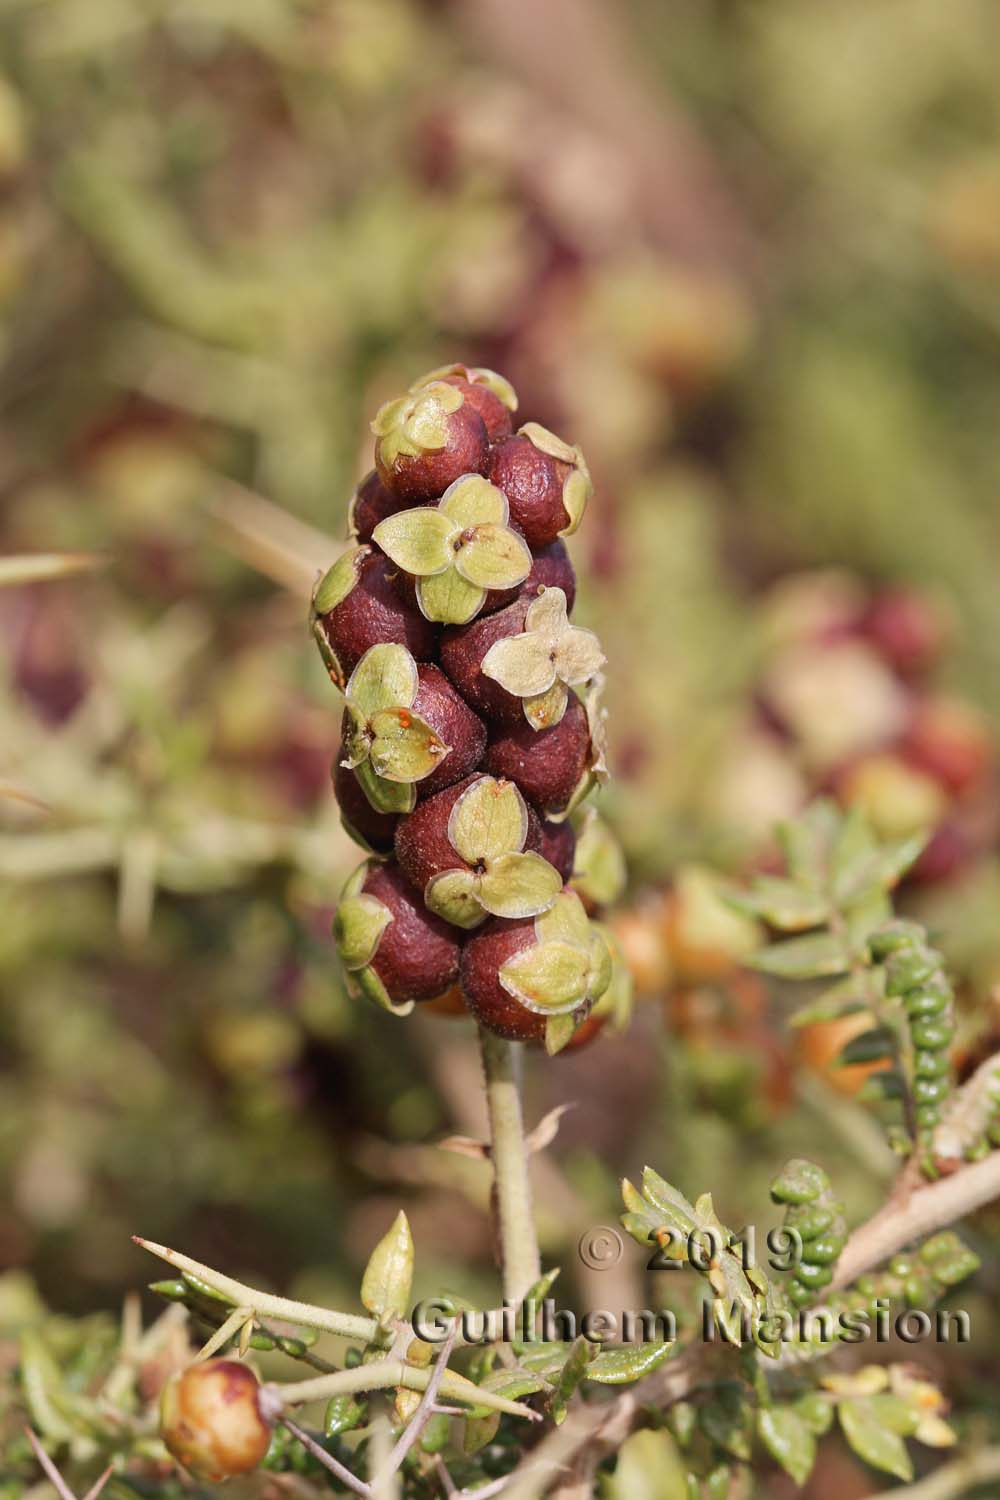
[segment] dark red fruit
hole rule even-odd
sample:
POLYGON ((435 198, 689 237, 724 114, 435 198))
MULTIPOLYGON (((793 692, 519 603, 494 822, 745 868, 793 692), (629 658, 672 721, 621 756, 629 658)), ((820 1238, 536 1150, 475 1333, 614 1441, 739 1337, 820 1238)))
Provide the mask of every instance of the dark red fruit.
POLYGON ((404 644, 418 661, 431 659, 435 653, 435 633, 433 625, 418 612, 405 606, 390 579, 395 570, 384 555, 373 551, 360 562, 356 584, 349 594, 332 610, 320 618, 321 627, 342 671, 345 681, 366 651, 375 644, 390 642, 404 644))
POLYGON ((881 654, 901 675, 910 677, 927 671, 939 658, 947 640, 947 626, 941 615, 928 599, 912 589, 895 586, 882 589, 874 598, 863 616, 861 630, 881 654))
POLYGON ((567 613, 573 609, 576 593, 576 577, 565 545, 560 539, 549 546, 538 551, 534 558, 530 573, 522 584, 506 590, 489 590, 478 617, 491 614, 522 598, 530 600, 536 597, 543 587, 562 587, 567 599, 567 613))
POLYGON ((903 746, 907 760, 932 776, 951 792, 962 794, 985 782, 996 762, 996 748, 988 724, 974 708, 959 701, 932 698, 918 706, 903 746))
POLYGON ((558 824, 547 820, 540 823, 541 839, 537 850, 561 875, 564 883, 568 883, 572 875, 576 848, 576 834, 568 820, 558 824))
POLYGON ((439 498, 450 484, 466 473, 485 473, 490 449, 485 424, 478 411, 466 400, 462 405, 444 417, 447 436, 444 447, 419 451, 415 454, 399 453, 390 461, 385 460, 383 440, 377 441, 375 452, 376 467, 382 483, 398 497, 404 506, 430 503, 439 498))
POLYGON ((545 587, 560 587, 566 595, 567 614, 572 612, 576 596, 576 575, 565 544, 560 538, 535 553, 531 572, 519 590, 519 596, 532 599, 545 587))
POLYGON ((484 768, 492 775, 514 781, 524 796, 544 813, 558 812, 565 807, 587 767, 590 744, 590 737, 586 713, 579 699, 571 693, 563 719, 556 726, 535 732, 526 721, 497 731, 487 749, 484 768))
POLYGON ((510 726, 524 721, 523 700, 509 693, 497 683, 482 673, 481 664, 487 652, 496 641, 521 633, 531 599, 524 598, 496 613, 478 617, 467 625, 447 628, 442 633, 440 641, 440 656, 442 667, 467 703, 494 723, 510 726))
POLYGON ((510 523, 522 532, 532 550, 541 549, 553 543, 570 523, 563 501, 563 484, 572 471, 571 465, 537 448, 526 435, 516 435, 507 439, 492 450, 487 473, 489 480, 505 493, 510 509, 510 523))
MULTIPOLYGON (((486 727, 468 707, 437 666, 422 663, 417 665, 418 689, 411 712, 426 722, 450 750, 430 774, 415 785, 419 796, 428 797, 468 775, 480 763, 486 743, 486 727)), ((341 733, 347 740, 351 729, 349 711, 345 710, 341 733)))
POLYGON ((427 722, 450 748, 450 752, 431 774, 418 784, 418 794, 423 797, 430 796, 466 776, 480 763, 486 746, 486 727, 455 690, 443 672, 433 664, 418 664, 418 691, 412 707, 414 713, 427 722))
MULTIPOLYGON (((469 868, 450 842, 448 835, 448 824, 452 809, 461 794, 479 778, 472 775, 420 803, 413 813, 400 819, 395 831, 395 851, 401 870, 418 890, 423 891, 428 881, 445 870, 469 868)), ((542 827, 536 813, 528 806, 528 828, 525 849, 541 852, 542 827)))
POLYGON ((371 806, 353 771, 340 764, 343 753, 342 747, 332 768, 332 776, 334 791, 340 810, 343 827, 356 842, 376 853, 385 854, 391 852, 396 825, 398 821, 397 815, 379 812, 371 806))
POLYGON ((359 484, 351 503, 350 514, 350 529, 359 544, 369 544, 376 524, 405 507, 405 501, 383 485, 376 471, 372 470, 359 484))
POLYGON ((387 864, 372 866, 361 889, 376 898, 388 908, 394 920, 385 927, 371 966, 395 1002, 432 1000, 455 984, 459 971, 459 946, 455 938, 455 929, 426 909, 418 893, 410 887, 397 867, 387 864))
POLYGON ((576 1029, 560 1055, 579 1050, 593 1043, 603 1031, 607 1023, 607 1017, 591 1015, 584 1020, 576 1029))
POLYGON ((462 953, 460 971, 462 989, 471 1012, 486 1029, 509 1040, 539 1041, 544 1039, 547 1018, 526 1008, 503 988, 498 977, 500 968, 516 954, 534 945, 537 940, 533 918, 510 920, 496 918, 489 921, 468 939, 462 953))
POLYGON ((512 412, 489 387, 475 380, 465 378, 457 373, 440 377, 443 381, 462 391, 467 405, 477 411, 483 420, 490 443, 496 443, 508 437, 512 431, 512 412))

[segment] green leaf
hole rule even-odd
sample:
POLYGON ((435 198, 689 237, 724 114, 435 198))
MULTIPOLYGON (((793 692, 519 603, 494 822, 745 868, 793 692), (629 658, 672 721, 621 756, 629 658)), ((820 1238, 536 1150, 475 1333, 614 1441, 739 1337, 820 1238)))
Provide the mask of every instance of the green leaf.
POLYGON ((890 1473, 901 1480, 910 1481, 913 1473, 911 1460, 901 1436, 884 1425, 880 1419, 872 1397, 842 1400, 838 1405, 838 1414, 845 1437, 856 1454, 873 1467, 890 1473))
POLYGON ((867 1008, 867 1003, 858 993, 859 981, 852 975, 822 991, 820 995, 794 1010, 789 1016, 787 1024, 793 1027, 798 1027, 838 1018, 843 1015, 867 1008))
POLYGON ((455 802, 448 820, 448 839, 460 857, 472 866, 480 861, 493 860, 522 850, 528 832, 528 815, 524 799, 514 783, 482 775, 468 787, 455 802))
POLYGON ((796 932, 819 926, 827 920, 830 914, 830 904, 826 896, 808 889, 791 880, 768 876, 757 878, 748 892, 737 892, 728 897, 730 904, 747 915, 761 918, 779 930, 796 932))
POLYGON ((569 1403, 585 1376, 594 1353, 594 1348, 586 1338, 579 1336, 571 1345, 567 1359, 561 1372, 550 1402, 550 1414, 556 1426, 560 1426, 566 1417, 569 1403))
POLYGON ((327 1437, 335 1436, 359 1426, 368 1414, 366 1405, 358 1401, 354 1394, 345 1393, 334 1397, 329 1401, 324 1415, 323 1430, 327 1437))
POLYGON ((364 546, 344 553, 332 566, 322 578, 313 596, 312 607, 315 614, 324 615, 331 611, 346 598, 356 585, 361 565, 371 552, 371 547, 364 546))
POLYGON ((876 1026, 850 1039, 841 1050, 834 1064, 839 1067, 888 1059, 894 1056, 896 1045, 896 1034, 890 1027, 876 1026))
POLYGON ((614 1473, 607 1485, 607 1500, 688 1500, 686 1470, 673 1438, 666 1430, 643 1429, 628 1437, 619 1451, 614 1473))
POLYGON ((456 528, 454 522, 439 509, 431 507, 418 507, 401 511, 380 521, 372 533, 373 539, 399 568, 422 579, 443 573, 450 568, 453 558, 450 542, 456 528))
POLYGON ((677 1346, 671 1342, 634 1344, 604 1350, 596 1356, 587 1369, 586 1378, 588 1382, 612 1385, 629 1384, 651 1373, 665 1363, 677 1346))
POLYGON ((759 1409, 757 1416, 757 1427, 760 1438, 770 1454, 800 1487, 804 1484, 812 1470, 816 1455, 816 1440, 810 1428, 792 1408, 787 1406, 772 1406, 759 1409))
POLYGON ((918 1407, 894 1393, 886 1392, 873 1395, 869 1400, 869 1405, 876 1420, 883 1426, 903 1437, 913 1435, 920 1424, 921 1413, 918 1407))
POLYGON ((433 622, 457 625, 468 623, 478 612, 486 598, 486 591, 466 581, 452 565, 446 571, 436 576, 421 578, 417 586, 418 603, 423 614, 433 622))
POLYGON ((866 850, 836 876, 834 884, 835 899, 842 905, 849 904, 870 888, 886 891, 891 890, 919 857, 927 842, 928 835, 923 832, 866 850))
POLYGON ((438 508, 450 521, 453 533, 482 525, 496 525, 505 527, 509 518, 509 505, 504 492, 480 475, 470 473, 459 477, 445 491, 438 504, 438 508))
POLYGON ((698 1218, 695 1208, 683 1194, 668 1183, 647 1165, 643 1171, 642 1183, 644 1196, 661 1213, 664 1226, 678 1230, 684 1238, 697 1227, 698 1218))
POLYGON ((842 815, 836 804, 830 799, 819 799, 811 804, 798 819, 778 824, 778 836, 791 877, 804 885, 819 889, 825 882, 831 846, 841 822, 842 815))
POLYGON ((345 694, 351 707, 363 722, 370 720, 377 711, 393 708, 409 709, 415 700, 419 684, 416 662, 405 646, 393 643, 380 643, 369 648, 361 658, 348 681, 345 694))
POLYGON ((526 720, 536 732, 558 725, 562 720, 569 702, 569 690, 562 682, 556 681, 546 692, 523 699, 523 710, 526 720))
POLYGON ((574 1009, 586 999, 590 965, 589 955, 579 948, 563 942, 541 942, 518 953, 501 966, 498 977, 503 988, 531 1010, 542 1015, 574 1009))
POLYGON ((527 545, 519 535, 505 526, 487 523, 475 526, 455 555, 455 566, 460 575, 469 583, 484 589, 501 589, 515 586, 527 578, 532 566, 532 557, 527 545))
POLYGON ((503 855, 490 861, 478 884, 479 899, 486 911, 495 916, 513 919, 535 916, 550 907, 562 888, 562 877, 540 854, 530 851, 503 855))
POLYGON ((376 774, 389 781, 411 783, 421 780, 433 772, 450 753, 450 749, 424 720, 407 708, 380 709, 370 720, 372 739, 368 757, 376 774))
POLYGON ((752 1455, 753 1412, 742 1388, 730 1383, 719 1387, 718 1394, 701 1409, 700 1422, 704 1433, 724 1451, 748 1463, 752 1455))
POLYGON ((429 909, 445 920, 463 929, 470 929, 480 924, 485 918, 486 914, 478 894, 478 879, 469 870, 455 869, 443 872, 429 880, 424 891, 425 902, 429 909))
POLYGON ((793 1402, 793 1409, 800 1419, 815 1436, 822 1436, 827 1432, 832 1424, 834 1413, 834 1402, 826 1395, 819 1391, 808 1391, 793 1402))
POLYGON ((372 895, 356 894, 342 900, 335 913, 333 930, 338 953, 345 968, 351 971, 360 970, 370 963, 377 950, 384 930, 394 919, 388 907, 372 895))
POLYGON ((414 1264, 414 1250, 411 1232, 406 1215, 400 1211, 390 1229, 376 1246, 369 1260, 362 1280, 361 1299, 363 1306, 382 1322, 394 1317, 404 1317, 409 1307, 414 1264))
POLYGON ((851 964, 841 940, 832 934, 823 933, 792 939, 765 947, 752 954, 747 961, 750 966, 762 972, 778 977, 793 979, 805 979, 839 975, 846 972, 851 964))

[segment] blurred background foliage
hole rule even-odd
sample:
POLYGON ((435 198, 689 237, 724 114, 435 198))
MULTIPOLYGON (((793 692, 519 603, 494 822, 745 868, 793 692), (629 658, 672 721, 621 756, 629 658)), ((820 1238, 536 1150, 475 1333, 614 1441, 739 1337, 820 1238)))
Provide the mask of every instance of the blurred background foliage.
MULTIPOLYGON (((311 579, 342 547, 352 486, 370 463, 370 413, 427 367, 456 358, 498 367, 516 383, 523 411, 584 446, 598 494, 575 548, 585 617, 609 653, 615 781, 601 801, 629 852, 631 885, 618 929, 647 997, 628 1036, 529 1070, 530 1114, 576 1099, 538 1173, 545 1254, 603 1306, 643 1305, 639 1263, 590 1284, 573 1253, 579 1231, 614 1214, 616 1178, 649 1157, 688 1193, 712 1187, 728 1221, 768 1224, 766 1182, 790 1152, 818 1155, 858 1216, 878 1203, 893 1163, 849 1079, 828 1066, 841 1038, 790 1042, 781 997, 734 967, 758 936, 720 902, 718 879, 771 860, 770 825, 822 790, 862 803, 885 832, 933 829, 931 850, 906 899, 941 935, 963 982, 963 1059, 971 1068, 1000 1026, 1000 885, 994 745, 1000 707, 1000 447, 1000 23, 990 0, 828 0, 828 4, 462 0, 0 0, 0 345, 3 354, 0 548, 99 552, 108 566, 75 577, 0 590, 0 994, 0 1262, 31 1267, 43 1297, 65 1314, 110 1307, 148 1273, 128 1239, 137 1230, 254 1280, 348 1305, 364 1255, 402 1200, 414 1226, 422 1286, 491 1295, 485 1165, 433 1148, 441 1133, 483 1129, 469 1023, 424 1015, 404 1024, 347 1005, 332 959, 327 918, 354 859, 328 790, 338 715, 303 623, 311 579)), ((933 1351, 968 1422, 984 1399, 989 1336, 973 1352, 933 1351)), ((41 1315, 19 1282, 7 1301, 6 1326, 41 1315)), ((975 1284, 985 1329, 996 1263, 975 1284)))

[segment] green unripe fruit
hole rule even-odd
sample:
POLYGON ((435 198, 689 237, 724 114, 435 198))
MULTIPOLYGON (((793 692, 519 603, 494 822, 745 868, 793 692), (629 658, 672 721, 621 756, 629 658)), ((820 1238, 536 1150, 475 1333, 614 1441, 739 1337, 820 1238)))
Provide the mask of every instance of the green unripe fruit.
POLYGON ((803 1262, 796 1269, 796 1279, 806 1287, 816 1291, 829 1284, 833 1278, 833 1271, 830 1266, 803 1262))
POLYGON ((946 1021, 928 1021, 917 1022, 912 1028, 912 1037, 915 1045, 920 1049, 939 1050, 948 1046, 954 1035, 954 1027, 946 1021))

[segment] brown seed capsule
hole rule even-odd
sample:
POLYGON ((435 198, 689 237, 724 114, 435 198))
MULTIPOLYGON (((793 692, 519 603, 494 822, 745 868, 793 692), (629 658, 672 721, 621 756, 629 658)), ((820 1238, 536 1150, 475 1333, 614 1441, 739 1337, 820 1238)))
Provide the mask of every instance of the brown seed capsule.
POLYGON ((255 1470, 266 1454, 271 1440, 271 1424, 261 1410, 261 1388, 253 1370, 235 1360, 217 1359, 194 1364, 167 1382, 160 1401, 160 1435, 172 1455, 195 1479, 218 1481, 255 1470))
POLYGON ((397 819, 397 815, 380 812, 371 806, 354 772, 340 763, 343 758, 342 746, 333 764, 332 771, 333 786, 345 830, 357 843, 375 853, 384 854, 391 852, 397 819))
POLYGON ((554 823, 546 820, 540 823, 541 836, 538 851, 561 875, 564 882, 568 883, 573 873, 576 844, 576 834, 570 822, 554 823))
POLYGON ((408 506, 436 501, 452 483, 464 474, 485 472, 489 451, 487 432, 482 416, 460 391, 440 380, 383 407, 372 426, 376 434, 375 463, 381 482, 408 506))
POLYGON ((508 437, 512 431, 512 412, 493 391, 473 377, 465 378, 456 373, 440 377, 447 383, 461 391, 467 404, 477 411, 483 420, 490 443, 496 443, 508 437))
MULTIPOLYGON (((423 892, 429 880, 447 870, 470 868, 451 843, 448 830, 452 810, 461 795, 480 778, 476 775, 472 775, 419 803, 413 813, 400 819, 395 832, 395 853, 401 869, 417 890, 423 892)), ((524 847, 528 850, 541 851, 542 827, 536 813, 527 806, 528 829, 524 847)))
POLYGON ((369 543, 375 526, 382 520, 403 508, 406 502, 384 486, 376 471, 372 469, 359 484, 352 499, 349 512, 349 526, 351 535, 361 544, 369 543))
POLYGON ((455 929, 426 909, 419 893, 409 885, 398 868, 390 863, 372 866, 362 886, 364 894, 373 896, 388 909, 393 919, 385 927, 370 965, 395 1003, 427 1001, 439 996, 457 981, 459 969, 459 949, 455 929))
POLYGON ((491 646, 498 640, 517 635, 522 631, 530 600, 525 597, 496 613, 475 619, 468 625, 448 628, 443 631, 440 641, 440 656, 442 667, 467 703, 493 723, 513 726, 524 721, 523 700, 508 692, 496 682, 482 673, 481 664, 491 646))
POLYGON ((538 447, 531 437, 522 432, 505 440, 491 451, 487 476, 507 497, 510 509, 510 523, 520 530, 533 550, 547 547, 562 534, 571 530, 579 518, 571 516, 564 503, 564 486, 577 466, 538 447))
POLYGON ((415 659, 427 661, 433 658, 436 644, 434 627, 416 610, 405 606, 392 583, 393 565, 380 553, 372 551, 359 559, 356 583, 336 607, 320 617, 319 624, 340 669, 344 684, 360 659, 371 646, 387 642, 405 645, 415 659))
POLYGON ((545 1035, 546 1017, 528 1009, 504 989, 499 980, 499 969, 516 954, 535 945, 537 939, 533 919, 508 920, 492 919, 468 939, 463 950, 461 964, 461 985, 470 1011, 486 1029, 509 1040, 542 1041, 545 1035))
POLYGON ((552 814, 564 809, 586 770, 590 748, 590 736, 586 711, 578 698, 571 693, 563 719, 551 728, 535 731, 526 721, 497 731, 488 746, 483 767, 492 775, 514 781, 525 797, 544 813, 552 814))
POLYGON ((532 568, 528 578, 520 587, 518 596, 531 599, 537 596, 544 587, 559 587, 565 592, 567 613, 572 613, 576 596, 576 575, 565 544, 562 540, 558 540, 535 552, 532 568))

